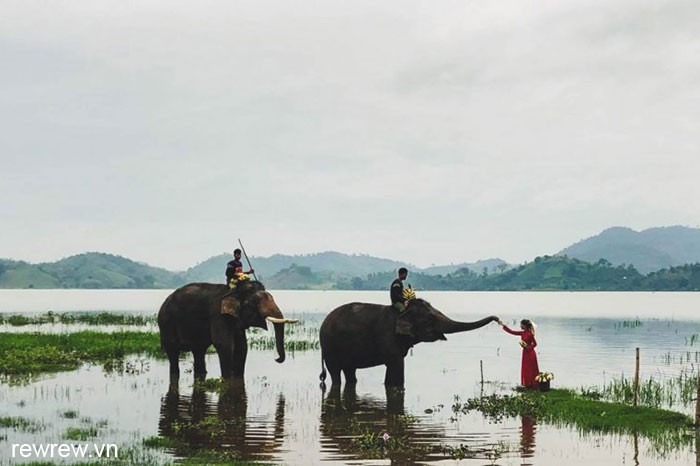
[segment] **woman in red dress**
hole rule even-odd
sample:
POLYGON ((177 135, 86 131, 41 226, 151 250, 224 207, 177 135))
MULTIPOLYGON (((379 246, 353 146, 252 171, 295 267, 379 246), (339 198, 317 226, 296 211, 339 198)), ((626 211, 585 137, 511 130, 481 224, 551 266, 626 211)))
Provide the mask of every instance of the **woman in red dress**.
POLYGON ((498 322, 507 333, 521 337, 520 345, 523 349, 522 353, 521 374, 521 385, 528 388, 538 388, 538 383, 535 379, 539 372, 537 357, 535 350, 537 343, 535 339, 535 330, 534 325, 529 319, 523 319, 520 324, 521 331, 512 330, 500 320, 498 322))

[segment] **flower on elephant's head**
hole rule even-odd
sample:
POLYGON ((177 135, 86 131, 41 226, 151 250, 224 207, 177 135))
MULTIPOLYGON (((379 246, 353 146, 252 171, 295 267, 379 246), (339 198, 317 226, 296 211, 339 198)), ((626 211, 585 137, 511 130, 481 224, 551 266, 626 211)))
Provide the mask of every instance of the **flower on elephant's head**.
POLYGON ((540 372, 534 379, 538 382, 548 382, 554 379, 554 374, 550 372, 540 372))

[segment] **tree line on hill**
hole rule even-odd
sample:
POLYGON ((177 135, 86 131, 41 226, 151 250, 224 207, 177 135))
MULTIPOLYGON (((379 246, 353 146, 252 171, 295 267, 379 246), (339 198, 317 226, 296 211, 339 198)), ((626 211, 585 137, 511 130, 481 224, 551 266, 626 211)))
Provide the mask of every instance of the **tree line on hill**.
MULTIPOLYGON (((542 256, 516 267, 499 264, 492 268, 484 267, 479 271, 465 266, 441 275, 412 269, 407 280, 415 289, 426 290, 504 291, 547 290, 651 291, 700 291, 700 263, 675 266, 643 274, 632 265, 614 265, 604 258, 592 263, 564 256, 542 256)), ((191 281, 220 281, 195 275, 192 270, 184 272, 172 272, 132 261, 122 257, 99 253, 89 253, 68 258, 57 262, 35 265, 20 261, 0 260, 0 288, 45 288, 140 289, 160 289, 175 288, 191 281)), ((316 271, 312 267, 293 264, 268 276, 259 276, 269 289, 311 289, 382 290, 387 288, 396 275, 395 270, 383 270, 361 275, 350 275, 328 270, 316 271)))
MULTIPOLYGON (((643 275, 632 266, 614 266, 604 258, 594 263, 590 263, 561 256, 536 257, 534 261, 500 273, 477 273, 468 269, 461 269, 446 275, 428 275, 420 273, 410 274, 407 282, 417 289, 432 290, 490 291, 566 290, 625 291, 700 291, 700 263, 690 264, 660 270, 643 275)), ((376 290, 385 289, 395 275, 388 273, 375 273, 363 278, 357 277, 337 283, 340 289, 363 289, 376 290)))

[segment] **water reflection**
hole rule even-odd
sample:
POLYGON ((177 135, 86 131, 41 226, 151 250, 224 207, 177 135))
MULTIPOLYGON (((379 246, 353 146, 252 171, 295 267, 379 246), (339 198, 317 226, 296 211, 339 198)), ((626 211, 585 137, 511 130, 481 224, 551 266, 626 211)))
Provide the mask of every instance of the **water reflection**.
POLYGON ((248 416, 248 400, 244 383, 235 382, 229 384, 217 395, 195 386, 190 395, 180 394, 177 383, 172 383, 167 393, 162 397, 159 424, 159 435, 172 441, 172 454, 181 458, 204 452, 208 454, 212 452, 225 458, 261 461, 270 461, 279 451, 284 439, 285 405, 285 397, 281 392, 278 396, 274 419, 270 419, 264 416, 248 416))
MULTIPOLYGON (((423 422, 405 410, 404 401, 405 395, 403 390, 390 389, 385 392, 386 400, 370 395, 358 395, 353 385, 348 385, 343 391, 332 389, 324 399, 320 418, 321 446, 328 459, 344 461, 367 459, 387 458, 394 464, 412 464, 417 461, 436 461, 450 457, 450 451, 444 447, 453 440, 448 438, 442 424, 423 422), (386 433, 388 440, 383 440, 386 433)), ((477 448, 476 453, 481 456, 477 448)))
MULTIPOLYGON (((529 416, 521 416, 520 441, 520 448, 521 458, 530 458, 534 457, 535 449, 535 439, 537 426, 533 418, 529 416)), ((522 465, 529 465, 529 462, 523 462, 522 465)))

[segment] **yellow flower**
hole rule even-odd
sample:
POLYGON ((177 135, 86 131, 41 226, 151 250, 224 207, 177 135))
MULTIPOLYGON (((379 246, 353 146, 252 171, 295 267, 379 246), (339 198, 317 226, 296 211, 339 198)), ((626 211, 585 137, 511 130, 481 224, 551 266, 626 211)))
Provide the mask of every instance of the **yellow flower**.
POLYGON ((548 382, 554 379, 554 374, 550 372, 540 372, 534 379, 538 382, 548 382))
POLYGON ((403 290, 403 299, 407 301, 412 299, 416 299, 416 295, 412 288, 408 288, 403 290))

